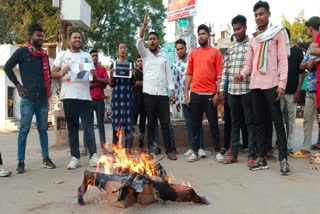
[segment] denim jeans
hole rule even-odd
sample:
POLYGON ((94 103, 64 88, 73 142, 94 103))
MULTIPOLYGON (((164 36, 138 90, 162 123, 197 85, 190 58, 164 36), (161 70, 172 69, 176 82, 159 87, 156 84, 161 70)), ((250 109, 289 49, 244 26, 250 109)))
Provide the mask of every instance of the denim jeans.
MULTIPOLYGON (((185 121, 185 125, 187 130, 188 142, 189 149, 192 149, 192 138, 193 134, 192 129, 191 110, 191 109, 188 105, 184 104, 181 105, 183 116, 185 121)), ((200 134, 200 149, 205 149, 204 141, 203 130, 202 124, 201 123, 200 134)))
POLYGON ((198 151, 200 147, 200 130, 203 118, 203 113, 205 112, 207 116, 207 118, 209 122, 210 130, 212 138, 212 143, 216 152, 220 152, 219 133, 218 121, 217 108, 213 103, 213 96, 215 95, 200 95, 196 93, 192 92, 191 95, 191 115, 193 131, 192 146, 192 150, 196 152, 198 152, 198 151))
POLYGON ((90 157, 96 152, 96 148, 95 137, 93 126, 93 110, 92 101, 87 100, 71 99, 64 99, 63 102, 65 115, 67 123, 68 130, 68 134, 71 156, 80 159, 79 142, 79 118, 80 116, 84 131, 84 139, 86 139, 85 145, 87 145, 90 157))
POLYGON ((25 97, 21 97, 21 101, 20 106, 21 117, 18 138, 18 161, 25 161, 25 154, 27 137, 30 129, 33 116, 35 113, 41 148, 43 158, 48 156, 48 136, 47 132, 48 126, 48 102, 46 99, 42 100, 32 100, 25 97))

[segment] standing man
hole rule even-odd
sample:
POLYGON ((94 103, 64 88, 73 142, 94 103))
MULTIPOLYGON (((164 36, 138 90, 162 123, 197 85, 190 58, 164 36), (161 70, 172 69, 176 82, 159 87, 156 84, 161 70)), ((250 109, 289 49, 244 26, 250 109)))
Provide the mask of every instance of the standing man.
POLYGON ((248 77, 239 83, 235 83, 234 76, 239 75, 243 67, 249 43, 249 39, 246 33, 247 27, 246 23, 247 21, 245 17, 240 14, 232 19, 231 23, 233 28, 234 34, 233 34, 236 40, 229 45, 226 54, 220 87, 220 94, 223 98, 226 92, 224 88, 228 88, 228 96, 224 99, 228 99, 230 109, 231 121, 231 155, 225 157, 224 164, 229 164, 237 162, 238 153, 238 149, 240 141, 240 130, 243 117, 247 128, 248 136, 249 151, 248 162, 249 166, 254 163, 256 155, 255 152, 255 146, 256 142, 254 120, 252 105, 251 94, 249 87, 250 81, 250 77, 248 77))
MULTIPOLYGON (((106 69, 99 64, 98 51, 96 50, 91 50, 90 53, 93 62, 95 67, 95 73, 92 74, 93 78, 93 79, 90 83, 90 93, 92 100, 93 109, 96 113, 96 117, 98 129, 99 131, 100 145, 103 152, 105 154, 107 150, 106 148, 106 144, 105 129, 104 125, 105 103, 105 99, 104 90, 106 87, 108 83, 108 75, 106 69)), ((87 145, 85 144, 87 141, 84 137, 84 151, 82 151, 82 154, 87 154, 87 145)))
POLYGON ((253 9, 257 26, 257 31, 253 36, 249 44, 244 68, 242 70, 240 75, 235 76, 235 82, 243 81, 247 76, 251 74, 250 87, 252 94, 253 109, 254 113, 256 126, 257 150, 258 158, 254 164, 250 166, 250 170, 259 170, 269 168, 266 160, 267 150, 267 146, 264 139, 266 138, 266 122, 265 117, 266 113, 265 106, 269 109, 276 131, 278 144, 280 165, 280 175, 290 175, 290 169, 287 160, 287 143, 280 103, 281 98, 285 95, 285 90, 287 81, 288 67, 288 60, 289 42, 286 38, 287 36, 285 30, 282 26, 273 25, 269 20, 271 14, 269 4, 263 1, 260 1, 255 4, 253 9))
POLYGON ((77 77, 80 72, 84 72, 80 68, 84 67, 87 72, 90 71, 91 75, 95 72, 93 63, 92 62, 92 58, 90 54, 81 50, 82 44, 82 37, 80 31, 71 31, 68 36, 70 49, 60 52, 57 56, 55 60, 52 75, 52 77, 57 79, 61 78, 61 92, 60 99, 63 101, 64 111, 67 123, 68 130, 68 134, 71 156, 72 156, 71 160, 67 167, 70 170, 78 168, 80 165, 79 138, 79 117, 81 117, 82 124, 84 129, 84 133, 86 141, 85 144, 88 148, 90 156, 90 160, 89 164, 94 167, 98 164, 99 158, 96 152, 96 146, 93 125, 93 116, 92 99, 90 93, 90 85, 89 78, 80 80, 77 77))
POLYGON ((149 21, 147 15, 145 15, 143 24, 140 29, 139 36, 137 43, 138 52, 142 58, 143 64, 143 79, 144 81, 143 86, 144 100, 148 123, 148 146, 149 152, 154 153, 154 150, 157 146, 155 142, 155 129, 158 118, 159 118, 161 127, 167 156, 171 160, 176 160, 177 156, 174 154, 172 146, 170 144, 170 132, 169 128, 170 118, 169 103, 168 90, 171 90, 170 100, 174 100, 175 96, 174 91, 173 79, 170 68, 169 61, 163 50, 159 46, 159 35, 155 32, 150 32, 148 35, 148 49, 145 48, 144 43, 144 33, 149 21))
POLYGON ((16 171, 18 173, 24 173, 25 169, 25 153, 27 138, 30 128, 33 116, 34 114, 36 116, 37 128, 38 129, 43 161, 43 165, 47 168, 52 169, 56 167, 49 157, 48 146, 48 136, 47 132, 48 126, 48 101, 51 95, 51 73, 49 63, 49 59, 45 51, 41 48, 43 43, 44 31, 42 27, 38 24, 32 24, 29 28, 29 37, 30 39, 26 46, 19 48, 10 58, 5 65, 4 69, 8 77, 15 85, 21 98, 20 107, 21 117, 18 138, 18 165, 16 171), (20 83, 13 71, 13 68, 18 64, 22 83, 20 83))
MULTIPOLYGON (((312 44, 312 47, 310 52, 317 57, 314 61, 315 66, 316 64, 317 70, 317 90, 316 88, 317 94, 317 110, 318 116, 317 114, 318 121, 318 125, 320 125, 320 33, 318 32, 312 44)), ((318 25, 318 30, 320 30, 319 28, 320 22, 320 17, 316 17, 311 20, 311 18, 309 22, 312 21, 313 25, 318 25)), ((315 149, 320 149, 320 144, 318 141, 318 143, 314 145, 315 149)), ((320 153, 319 152, 315 155, 317 158, 317 156, 320 157, 320 153)), ((318 162, 318 163, 320 162, 318 157, 318 162)), ((320 132, 320 129, 319 130, 320 132)))
MULTIPOLYGON (((290 52, 291 54, 288 60, 288 78, 286 87, 285 92, 285 96, 281 100, 281 108, 285 118, 287 118, 287 123, 288 149, 288 153, 293 154, 293 148, 295 137, 295 131, 296 115, 297 103, 300 98, 300 91, 303 81, 304 75, 302 74, 304 71, 300 69, 300 64, 303 59, 303 53, 302 49, 294 45, 291 45, 290 52)), ((287 33, 290 41, 291 36, 290 31, 286 28, 287 33)))
POLYGON ((198 40, 200 47, 196 48, 190 53, 186 75, 186 80, 184 92, 185 100, 186 104, 191 105, 191 116, 193 129, 192 148, 193 152, 187 159, 187 161, 191 162, 199 160, 198 155, 200 147, 200 132, 204 111, 209 122, 214 147, 216 154, 216 159, 223 162, 224 158, 220 152, 219 133, 218 124, 217 107, 219 100, 218 92, 219 90, 220 80, 223 67, 222 56, 219 50, 209 45, 209 38, 210 32, 208 26, 201 24, 198 28, 198 40), (191 94, 189 98, 189 95, 190 86, 191 88, 191 94))
MULTIPOLYGON (((191 110, 190 105, 186 104, 184 94, 185 83, 187 66, 188 62, 188 56, 187 52, 186 43, 184 39, 179 39, 175 42, 175 46, 178 57, 178 61, 174 64, 173 68, 174 76, 174 85, 176 97, 176 108, 179 113, 182 107, 183 116, 185 121, 185 125, 187 129, 188 142, 189 150, 183 156, 187 157, 191 156, 193 152, 192 147, 192 140, 193 136, 192 131, 191 110)), ((208 157, 204 149, 203 129, 201 123, 200 134, 200 148, 198 154, 199 157, 208 157)))
POLYGON ((138 116, 139 118, 139 149, 143 150, 144 144, 144 135, 145 131, 146 115, 144 104, 143 91, 143 66, 142 59, 140 55, 138 55, 136 60, 136 64, 134 76, 136 81, 135 80, 134 91, 133 89, 134 95, 134 109, 133 124, 137 126, 138 116))
MULTIPOLYGON (((304 117, 304 121, 303 125, 304 129, 304 139, 302 148, 290 155, 290 157, 297 158, 309 158, 311 155, 311 150, 317 147, 317 144, 319 143, 320 131, 320 127, 318 123, 319 132, 318 141, 316 144, 312 145, 312 135, 315 116, 317 113, 317 103, 318 101, 316 97, 317 76, 316 69, 314 62, 315 56, 310 54, 311 46, 313 45, 309 45, 309 46, 303 60, 300 65, 300 70, 308 70, 308 75, 306 93, 305 100, 304 117)), ((314 40, 319 32, 320 22, 320 17, 314 16, 309 19, 305 24, 308 37, 314 40)))

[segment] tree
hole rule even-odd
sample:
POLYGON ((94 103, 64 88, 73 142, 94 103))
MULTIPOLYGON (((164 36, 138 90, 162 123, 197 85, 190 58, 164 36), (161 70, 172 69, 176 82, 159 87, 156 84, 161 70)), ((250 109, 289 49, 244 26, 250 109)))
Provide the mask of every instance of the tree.
MULTIPOLYGON (((141 26, 145 10, 148 8, 150 20, 150 29, 154 29, 160 35, 160 43, 164 44, 164 28, 163 24, 166 16, 165 9, 161 1, 157 0, 92 0, 87 0, 92 9, 91 27, 86 30, 82 30, 88 48, 94 48, 114 58, 116 57, 116 51, 117 43, 121 41, 125 41, 129 49, 129 56, 135 57, 137 53, 135 45, 139 27, 141 26)), ((10 39, 9 35, 12 31, 16 32, 16 43, 23 43, 28 40, 27 28, 31 23, 36 22, 40 23, 45 28, 45 36, 46 42, 55 42, 59 41, 60 23, 60 13, 58 9, 52 7, 52 0, 0 0, 0 43, 9 43, 10 39)))
POLYGON ((307 37, 305 23, 307 21, 304 16, 304 10, 302 10, 297 16, 291 24, 283 15, 282 18, 282 22, 284 26, 290 30, 291 36, 291 40, 293 44, 304 43, 311 42, 311 39, 307 37))
POLYGON ((166 17, 165 8, 160 0, 120 0, 116 1, 112 0, 90 0, 89 2, 92 8, 92 19, 91 28, 84 34, 89 38, 88 46, 102 51, 106 54, 115 59, 116 55, 117 44, 121 41, 126 41, 129 51, 129 56, 134 57, 137 55, 137 50, 135 46, 138 30, 142 23, 145 12, 148 9, 148 14, 151 20, 149 28, 154 30, 160 35, 160 44, 164 44, 164 28, 163 24, 166 17))
POLYGON ((10 43, 10 32, 16 32, 16 43, 23 43, 28 40, 28 26, 32 23, 36 22, 41 24, 44 28, 46 37, 45 38, 46 42, 54 42, 58 41, 59 36, 60 16, 59 11, 52 7, 52 1, 46 0, 21 0, 17 1, 11 0, 0 0, 0 27, 1 31, 0 38, 0 43, 10 43))

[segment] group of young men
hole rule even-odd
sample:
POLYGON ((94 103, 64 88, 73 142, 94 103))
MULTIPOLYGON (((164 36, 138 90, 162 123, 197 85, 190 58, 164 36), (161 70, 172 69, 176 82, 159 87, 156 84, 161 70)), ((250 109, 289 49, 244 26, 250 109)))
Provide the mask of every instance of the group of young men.
MULTIPOLYGON (((233 34, 234 40, 228 48, 224 58, 219 50, 211 46, 209 42, 210 32, 208 26, 202 24, 197 28, 199 47, 187 54, 186 43, 183 39, 178 39, 175 43, 178 59, 173 68, 173 77, 167 57, 159 45, 159 36, 155 31, 148 34, 148 48, 145 48, 144 37, 149 18, 145 15, 137 43, 137 48, 140 55, 137 59, 137 68, 134 73, 136 80, 136 87, 134 91, 135 105, 134 122, 140 117, 139 126, 139 147, 143 146, 145 119, 147 119, 148 135, 148 152, 158 154, 158 144, 155 140, 156 127, 159 119, 166 153, 170 160, 177 160, 175 144, 171 143, 172 134, 170 130, 170 102, 175 103, 178 111, 182 110, 187 129, 189 150, 184 154, 189 162, 196 161, 205 156, 203 138, 202 120, 205 113, 208 120, 216 159, 225 164, 237 163, 240 132, 244 125, 248 138, 248 167, 253 171, 269 168, 266 158, 271 146, 268 139, 272 138, 272 126, 274 125, 276 133, 281 175, 289 175, 288 154, 293 157, 310 157, 312 128, 314 116, 318 109, 318 120, 320 116, 320 87, 315 70, 318 60, 314 56, 320 56, 319 17, 313 17, 306 23, 307 33, 310 38, 315 39, 304 57, 301 49, 290 45, 290 32, 280 25, 274 25, 269 20, 271 15, 269 3, 260 1, 255 4, 253 9, 257 26, 256 31, 251 39, 246 33, 247 28, 245 16, 238 15, 232 19, 233 34), (305 69, 309 72, 306 99, 304 130, 304 148, 294 153, 293 147, 296 107, 304 77, 305 69), (220 149, 217 109, 218 103, 228 103, 231 117, 231 133, 224 149, 220 149), (284 114, 287 119, 286 129, 284 123, 284 114)), ((66 168, 74 169, 80 166, 79 136, 79 116, 84 129, 85 154, 89 150, 90 166, 96 166, 99 159, 97 152, 93 124, 93 110, 96 110, 101 146, 104 152, 106 142, 103 122, 104 112, 104 97, 103 90, 108 83, 107 71, 98 64, 98 51, 85 52, 81 50, 82 44, 81 32, 75 31, 69 33, 69 49, 58 54, 51 72, 46 53, 42 48, 43 28, 36 24, 29 28, 30 41, 25 47, 19 48, 6 63, 5 70, 8 77, 16 86, 21 98, 21 119, 18 138, 18 164, 16 172, 24 173, 26 141, 34 113, 36 116, 44 166, 51 169, 56 167, 49 157, 47 128, 48 114, 48 101, 51 95, 51 79, 61 79, 61 93, 60 98, 63 102, 68 128, 68 135, 72 159, 66 168), (88 73, 88 78, 80 82, 78 76, 74 78, 75 69, 88 73), (18 80, 12 70, 18 63, 22 82, 18 80)), ((0 176, 9 174, 2 166, 2 161, 0 155, 0 176)), ((320 160, 316 154, 312 161, 320 160)), ((312 147, 320 148, 320 142, 312 147)))

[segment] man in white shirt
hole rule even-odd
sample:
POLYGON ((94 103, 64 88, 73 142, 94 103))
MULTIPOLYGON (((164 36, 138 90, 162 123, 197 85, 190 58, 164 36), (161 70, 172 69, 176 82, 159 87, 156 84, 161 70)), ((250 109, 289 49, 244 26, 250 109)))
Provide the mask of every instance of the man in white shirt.
POLYGON ((170 160, 176 160, 177 158, 173 151, 174 148, 170 145, 170 133, 169 128, 170 118, 169 103, 168 90, 172 91, 169 98, 173 101, 175 96, 174 91, 173 79, 170 68, 169 61, 164 52, 159 47, 159 35, 155 32, 150 32, 148 35, 148 45, 149 49, 146 49, 144 45, 144 33, 148 23, 148 17, 145 15, 143 24, 140 30, 139 37, 137 44, 138 52, 142 58, 144 71, 143 74, 143 86, 144 100, 148 123, 148 148, 150 153, 154 153, 157 147, 155 140, 155 129, 158 118, 159 118, 162 130, 163 138, 167 155, 170 160))
POLYGON ((65 115, 67 123, 69 143, 72 157, 67 169, 77 169, 80 165, 79 138, 79 117, 81 117, 81 121, 84 129, 84 133, 90 156, 90 166, 96 167, 99 158, 96 152, 96 146, 93 125, 93 110, 92 101, 90 93, 90 74, 85 78, 79 79, 78 74, 84 69, 90 71, 91 74, 95 72, 92 58, 90 54, 81 50, 82 44, 82 37, 79 31, 73 31, 69 33, 69 41, 70 49, 60 52, 57 56, 55 60, 52 74, 52 78, 58 79, 61 78, 61 91, 60 98, 63 102, 65 115))

